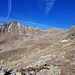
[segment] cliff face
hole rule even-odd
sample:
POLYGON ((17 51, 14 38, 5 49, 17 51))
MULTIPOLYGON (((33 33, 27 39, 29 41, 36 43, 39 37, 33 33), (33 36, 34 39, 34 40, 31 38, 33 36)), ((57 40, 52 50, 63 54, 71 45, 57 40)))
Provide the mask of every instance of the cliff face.
POLYGON ((26 69, 22 71, 29 71, 30 69, 29 67, 34 67, 30 70, 32 70, 33 68, 40 71, 41 72, 37 72, 37 75, 46 75, 44 74, 48 75, 52 74, 54 75, 58 75, 59 72, 59 75, 63 75, 70 74, 74 75, 75 73, 74 69, 75 63, 74 65, 75 59, 74 60, 75 55, 74 57, 75 51, 75 41, 74 43, 75 39, 74 40, 75 36, 75 27, 73 26, 68 30, 62 30, 55 28, 51 28, 47 30, 42 30, 38 28, 29 27, 22 25, 18 22, 16 21, 14 21, 7 24, 4 24, 0 26, 0 64, 4 67, 2 68, 7 68, 12 69, 10 68, 16 69, 20 67, 23 68, 25 68, 26 69), (42 69, 46 69, 47 70, 42 70, 42 69), (40 68, 37 68, 38 67, 40 68))

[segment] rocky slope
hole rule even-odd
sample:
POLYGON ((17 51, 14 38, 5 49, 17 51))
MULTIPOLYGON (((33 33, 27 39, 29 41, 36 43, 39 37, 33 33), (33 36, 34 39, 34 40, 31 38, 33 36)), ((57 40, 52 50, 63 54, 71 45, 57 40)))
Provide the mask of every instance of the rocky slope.
POLYGON ((11 22, 7 24, 1 25, 0 28, 0 64, 2 65, 4 69, 8 68, 11 69, 16 69, 20 72, 28 73, 28 75, 31 71, 33 74, 31 75, 74 75, 75 73, 75 41, 74 43, 75 39, 75 26, 73 26, 68 30, 62 30, 55 28, 51 28, 47 30, 42 30, 37 28, 29 27, 22 25, 18 22, 16 21, 12 21, 14 22, 11 22))

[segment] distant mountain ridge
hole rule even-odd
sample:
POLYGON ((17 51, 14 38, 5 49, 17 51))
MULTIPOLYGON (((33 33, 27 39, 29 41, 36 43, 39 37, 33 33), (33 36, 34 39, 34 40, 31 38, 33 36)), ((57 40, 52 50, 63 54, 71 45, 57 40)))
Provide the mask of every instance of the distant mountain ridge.
MULTIPOLYGON (((8 46, 11 47, 6 49, 10 49, 10 50, 14 48, 14 49, 17 48, 22 47, 23 44, 27 41, 32 41, 32 43, 39 40, 48 36, 52 36, 51 37, 53 36, 60 35, 65 31, 60 30, 56 28, 52 28, 47 30, 42 30, 38 28, 36 28, 25 26, 16 21, 12 21, 12 22, 5 24, 1 25, 0 28, 0 35, 1 39, 0 37, 0 43, 8 45, 7 48, 8 46)), ((4 50, 5 52, 6 47, 5 49, 1 48, 3 49, 2 52, 4 50)))
POLYGON ((0 25, 0 34, 3 34, 9 32, 14 32, 15 30, 18 31, 19 34, 22 35, 28 34, 28 35, 33 34, 37 35, 35 34, 40 35, 51 33, 55 32, 53 33, 57 32, 56 33, 62 30, 55 28, 51 28, 46 30, 42 30, 38 28, 28 27, 30 26, 25 26, 16 21, 12 21, 12 22, 6 24, 6 23, 2 25, 0 25))
POLYGON ((14 31, 14 29, 18 28, 18 30, 22 32, 25 28, 26 32, 28 30, 39 30, 41 29, 30 27, 24 26, 18 22, 17 21, 13 21, 7 24, 4 24, 0 26, 0 33, 10 32, 14 31))

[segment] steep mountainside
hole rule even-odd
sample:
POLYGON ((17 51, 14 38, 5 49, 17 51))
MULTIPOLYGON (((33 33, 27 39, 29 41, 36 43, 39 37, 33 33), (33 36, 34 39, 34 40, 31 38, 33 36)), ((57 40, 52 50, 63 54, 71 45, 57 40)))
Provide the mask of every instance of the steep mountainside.
MULTIPOLYGON (((14 21, 7 24, 4 24, 0 26, 0 63, 3 67, 4 69, 8 68, 9 69, 19 69, 19 73, 20 72, 22 71, 21 68, 25 70, 22 70, 29 73, 30 71, 29 67, 31 67, 31 71, 33 71, 33 67, 35 69, 36 75, 74 75, 75 73, 75 41, 74 43, 75 39, 75 26, 73 26, 68 30, 62 30, 55 28, 51 28, 47 30, 42 30, 38 28, 29 27, 22 25, 18 22, 16 21, 14 21)), ((32 75, 34 75, 33 73, 32 75)))

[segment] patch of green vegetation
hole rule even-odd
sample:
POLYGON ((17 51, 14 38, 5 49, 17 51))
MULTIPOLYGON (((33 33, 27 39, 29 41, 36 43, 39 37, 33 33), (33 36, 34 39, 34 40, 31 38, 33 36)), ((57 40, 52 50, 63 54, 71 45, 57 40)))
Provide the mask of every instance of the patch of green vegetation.
POLYGON ((48 70, 47 75, 59 75, 59 68, 57 66, 53 66, 48 70))
POLYGON ((3 71, 0 70, 0 75, 4 75, 3 71))
POLYGON ((63 47, 65 47, 71 45, 73 43, 66 43, 68 44, 64 44, 63 47))
POLYGON ((21 75, 21 73, 16 73, 16 75, 21 75))

